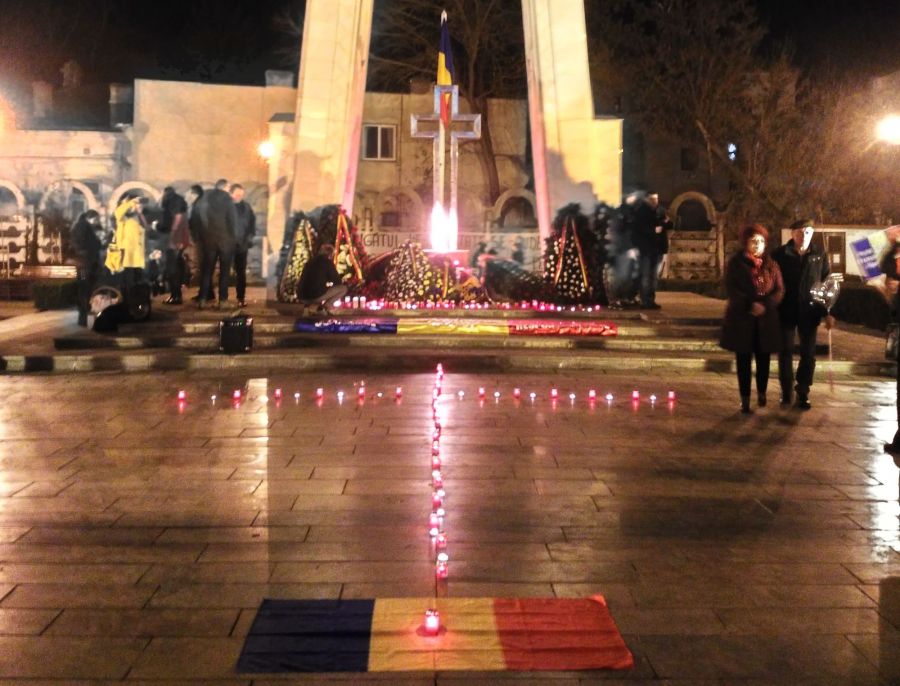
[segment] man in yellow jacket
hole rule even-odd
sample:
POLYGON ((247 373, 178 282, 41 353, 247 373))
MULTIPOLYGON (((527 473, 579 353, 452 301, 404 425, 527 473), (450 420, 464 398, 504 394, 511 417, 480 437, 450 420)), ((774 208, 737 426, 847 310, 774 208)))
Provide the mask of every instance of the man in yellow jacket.
POLYGON ((136 275, 133 270, 143 270, 146 264, 145 251, 145 231, 141 208, 142 198, 138 197, 124 198, 116 209, 114 214, 116 222, 115 241, 115 250, 110 246, 106 266, 113 272, 125 271, 125 282, 134 284, 136 275))

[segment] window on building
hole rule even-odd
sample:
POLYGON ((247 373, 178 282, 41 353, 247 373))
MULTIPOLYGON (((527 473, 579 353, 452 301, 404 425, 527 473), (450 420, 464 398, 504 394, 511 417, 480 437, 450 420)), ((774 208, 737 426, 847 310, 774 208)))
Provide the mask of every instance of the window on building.
POLYGON ((368 160, 395 160, 395 136, 396 128, 391 125, 364 125, 363 130, 363 159, 368 160))
POLYGON ((738 150, 737 145, 733 143, 729 143, 727 146, 727 153, 730 161, 736 161, 738 150))
POLYGON ((681 148, 681 171, 692 172, 697 170, 699 166, 699 151, 694 148, 681 148))

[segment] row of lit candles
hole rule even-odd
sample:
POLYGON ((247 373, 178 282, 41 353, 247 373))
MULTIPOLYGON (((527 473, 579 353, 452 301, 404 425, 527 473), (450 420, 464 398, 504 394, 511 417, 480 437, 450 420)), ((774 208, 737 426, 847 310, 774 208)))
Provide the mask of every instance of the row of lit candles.
MULTIPOLYGON (((449 575, 449 556, 447 552, 447 538, 443 526, 443 520, 446 513, 444 506, 445 491, 441 469, 440 442, 442 427, 437 408, 441 394, 444 374, 442 364, 437 364, 435 384, 432 393, 432 417, 434 424, 431 449, 432 503, 431 513, 429 517, 429 533, 434 543, 435 558, 435 575, 438 582, 446 580, 449 575)), ((429 608, 425 614, 425 631, 430 635, 437 635, 440 629, 440 618, 437 609, 429 608)), ((398 394, 402 391, 398 388, 398 394)))
MULTIPOLYGON (((357 397, 363 400, 366 396, 366 387, 362 381, 357 392, 357 397)), ((233 400, 238 403, 242 400, 243 392, 239 389, 233 392, 233 400)), ((323 400, 325 396, 324 388, 317 388, 315 394, 316 400, 323 400)), ((187 397, 186 391, 180 390, 177 395, 177 400, 181 403, 185 402, 187 397)), ((553 388, 550 392, 550 400, 559 400, 559 389, 553 388)), ((588 400, 595 401, 598 397, 597 390, 591 389, 588 393, 588 400)), ((515 400, 521 399, 522 393, 521 388, 514 388, 512 395, 515 400)), ((280 401, 284 395, 281 388, 274 390, 275 401, 280 401)), ((633 389, 631 396, 632 400, 637 401, 641 400, 641 392, 633 389)), ((478 398, 483 399, 487 396, 485 387, 478 387, 478 398)), ((669 401, 673 401, 677 398, 674 390, 669 390, 667 396, 669 401)), ((440 393, 440 387, 436 385, 432 395, 435 402, 440 393)), ((396 387, 395 398, 401 399, 403 394, 402 387, 396 387)), ((346 394, 342 391, 337 391, 337 400, 342 401, 346 394)), ((615 399, 611 392, 605 396, 606 402, 611 402, 615 399)), ((649 396, 651 403, 655 402, 659 399, 654 393, 649 396)), ((493 396, 497 401, 501 396, 500 391, 494 391, 493 396)), ((529 397, 533 402, 537 397, 536 392, 530 392, 529 397)), ((464 399, 465 391, 459 391, 458 396, 460 400, 464 399)), ((568 397, 573 401, 577 398, 576 393, 570 393, 568 397)), ((297 391, 294 395, 295 400, 299 400, 301 394, 297 391)), ((382 398, 384 394, 378 391, 377 397, 382 398)), ((218 396, 214 395, 210 398, 215 402, 218 396)), ((269 397, 263 396, 262 401, 267 401, 269 397)))
POLYGON ((336 309, 360 309, 374 311, 390 309, 399 310, 453 310, 457 309, 470 310, 514 310, 548 312, 598 312, 602 310, 602 306, 564 306, 536 301, 516 303, 466 303, 460 304, 445 301, 437 302, 428 302, 368 300, 364 297, 348 297, 343 300, 335 301, 332 306, 336 309))

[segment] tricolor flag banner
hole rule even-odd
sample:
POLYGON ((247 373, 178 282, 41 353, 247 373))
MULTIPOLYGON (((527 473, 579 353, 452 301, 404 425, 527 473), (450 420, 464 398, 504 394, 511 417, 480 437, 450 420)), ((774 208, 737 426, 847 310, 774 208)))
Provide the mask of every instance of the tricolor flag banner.
MULTIPOLYGON (((447 12, 443 10, 441 20, 441 35, 437 74, 437 86, 452 86, 455 82, 455 76, 449 32, 447 12)), ((451 101, 451 96, 448 92, 441 96, 441 119, 445 127, 449 125, 451 101)))
POLYGON ((447 671, 557 671, 634 668, 633 658, 616 628, 602 595, 586 599, 498 599, 472 598, 353 600, 264 600, 249 633, 237 665, 237 672, 258 674, 295 673, 447 671), (425 632, 423 615, 429 607, 439 610, 441 628, 436 637, 425 632))

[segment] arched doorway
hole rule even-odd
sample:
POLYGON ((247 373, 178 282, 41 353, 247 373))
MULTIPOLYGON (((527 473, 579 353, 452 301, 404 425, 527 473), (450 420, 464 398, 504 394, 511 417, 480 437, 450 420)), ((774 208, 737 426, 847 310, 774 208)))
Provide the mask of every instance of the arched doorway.
POLYGON ((538 227, 536 211, 536 200, 533 194, 524 189, 514 189, 501 195, 494 207, 494 218, 499 229, 506 231, 520 231, 534 229, 538 227))
POLYGON ((702 193, 690 191, 677 196, 668 209, 676 229, 670 234, 670 251, 666 260, 665 277, 679 279, 716 279, 720 273, 722 257, 720 247, 720 233, 718 225, 718 214, 711 199, 702 193))
POLYGON ((52 183, 46 189, 38 205, 38 213, 43 215, 58 214, 69 221, 73 221, 81 213, 89 209, 100 210, 100 205, 94 192, 84 182, 67 179, 52 183))
POLYGON ((26 200, 20 188, 15 184, 10 181, 0 179, 0 219, 10 220, 14 217, 24 215, 26 208, 26 200))
POLYGON ((143 182, 135 181, 122 184, 114 190, 107 205, 107 212, 109 217, 113 216, 121 198, 130 191, 136 192, 155 203, 159 203, 163 194, 151 185, 143 182))

